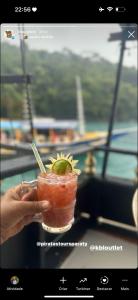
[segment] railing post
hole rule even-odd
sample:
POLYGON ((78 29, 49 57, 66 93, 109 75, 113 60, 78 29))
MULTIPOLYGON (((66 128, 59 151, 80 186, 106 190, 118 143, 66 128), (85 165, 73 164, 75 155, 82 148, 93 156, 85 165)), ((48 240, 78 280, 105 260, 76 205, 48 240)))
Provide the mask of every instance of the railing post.
POLYGON ((29 122, 30 128, 30 132, 32 140, 34 140, 35 139, 34 132, 33 120, 32 105, 30 93, 29 86, 27 78, 26 65, 26 58, 25 54, 26 48, 25 42, 23 37, 24 27, 23 25, 20 31, 20 26, 19 26, 20 43, 21 59, 22 69, 25 80, 24 86, 25 90, 24 107, 24 108, 26 111, 26 115, 29 122))
MULTIPOLYGON (((116 78, 116 82, 114 92, 113 101, 112 105, 110 118, 108 132, 106 144, 106 148, 107 146, 109 149, 111 141, 112 133, 114 122, 116 110, 117 101, 118 97, 120 82, 122 66, 123 62, 123 58, 124 54, 125 46, 126 39, 125 32, 122 32, 122 37, 121 46, 120 57, 117 71, 116 78)), ((108 161, 108 157, 109 153, 107 150, 104 155, 103 167, 102 172, 102 177, 104 178, 106 174, 107 165, 108 161)))
POLYGON ((87 174, 89 174, 94 175, 96 172, 96 159, 95 159, 93 154, 92 152, 88 152, 87 155, 85 162, 84 172, 87 174))
POLYGON ((138 184, 138 165, 135 170, 136 178, 135 176, 134 182, 137 186, 138 184))

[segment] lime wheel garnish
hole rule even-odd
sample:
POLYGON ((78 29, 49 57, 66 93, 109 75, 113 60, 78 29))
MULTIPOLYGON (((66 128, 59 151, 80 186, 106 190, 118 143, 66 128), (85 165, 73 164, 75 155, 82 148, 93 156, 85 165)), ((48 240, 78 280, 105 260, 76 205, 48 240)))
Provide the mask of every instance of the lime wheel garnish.
POLYGON ((75 167, 78 162, 78 160, 73 160, 73 157, 69 154, 65 156, 65 155, 61 153, 62 154, 57 154, 57 158, 50 157, 51 164, 45 166, 49 169, 49 170, 58 175, 66 175, 64 174, 71 172, 69 173, 74 173, 78 175, 80 174, 80 170, 75 168, 75 167))

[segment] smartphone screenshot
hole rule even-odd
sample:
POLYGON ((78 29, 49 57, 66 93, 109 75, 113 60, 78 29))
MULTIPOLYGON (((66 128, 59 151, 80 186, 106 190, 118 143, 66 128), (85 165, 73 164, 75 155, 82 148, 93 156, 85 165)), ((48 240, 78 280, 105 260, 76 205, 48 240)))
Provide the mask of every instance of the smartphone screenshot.
POLYGON ((63 298, 88 298, 92 299, 119 297, 123 299, 136 298, 138 202, 137 125, 137 23, 131 8, 123 2, 98 1, 93 5, 91 13, 89 7, 82 17, 72 10, 72 21, 63 13, 54 17, 52 11, 34 1, 27 1, 22 5, 15 1, 4 7, 1 19, 1 100, 0 131, 1 159, 0 246, 0 262, 1 266, 0 293, 4 298, 26 298, 29 294, 38 299, 63 298))

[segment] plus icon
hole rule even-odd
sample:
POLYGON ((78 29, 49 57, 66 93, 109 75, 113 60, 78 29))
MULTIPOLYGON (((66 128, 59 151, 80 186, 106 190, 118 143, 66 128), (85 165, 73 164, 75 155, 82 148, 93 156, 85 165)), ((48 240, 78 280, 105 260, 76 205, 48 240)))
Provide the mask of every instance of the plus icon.
POLYGON ((62 279, 59 280, 63 283, 61 284, 63 284, 67 281, 63 276, 62 279))

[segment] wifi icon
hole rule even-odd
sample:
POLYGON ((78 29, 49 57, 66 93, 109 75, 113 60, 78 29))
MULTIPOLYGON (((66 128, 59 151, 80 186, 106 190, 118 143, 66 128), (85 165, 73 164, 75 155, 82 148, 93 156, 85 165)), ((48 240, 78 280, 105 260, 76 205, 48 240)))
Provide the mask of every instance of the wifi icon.
POLYGON ((113 10, 113 7, 107 7, 107 9, 109 12, 113 10))

